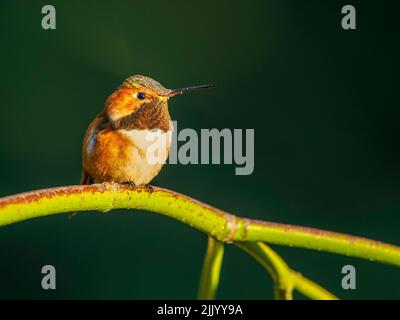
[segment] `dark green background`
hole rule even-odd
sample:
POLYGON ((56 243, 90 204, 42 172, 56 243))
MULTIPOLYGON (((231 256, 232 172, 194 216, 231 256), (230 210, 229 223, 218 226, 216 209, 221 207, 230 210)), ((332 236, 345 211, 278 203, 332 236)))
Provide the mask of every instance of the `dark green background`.
MULTIPOLYGON (((81 144, 86 126, 102 108, 107 97, 122 80, 133 74, 150 75, 169 88, 206 83, 216 84, 215 90, 178 97, 170 101, 170 112, 181 128, 255 128, 255 172, 249 176, 235 176, 233 165, 168 165, 152 183, 184 193, 225 210, 249 217, 316 227, 355 234, 400 244, 399 61, 399 12, 392 1, 275 1, 2 1, 0 8, 1 73, 0 88, 0 194, 5 195, 41 188, 78 183, 81 169, 81 144), (341 30, 341 6, 354 3, 357 10, 357 31, 341 30), (57 12, 57 30, 41 30, 41 7, 49 3, 55 5, 57 12)), ((0 298, 170 298, 189 299, 195 297, 207 236, 182 224, 159 215, 142 212, 115 211, 109 214, 83 213, 70 221, 64 214, 11 225, 0 229, 0 298), (51 264, 57 268, 57 291, 41 290, 41 266, 51 264)), ((292 248, 274 247, 292 267, 326 287, 342 298, 400 298, 400 270, 393 267, 341 256, 292 248), (350 263, 357 268, 357 291, 341 290, 341 267, 350 263)), ((271 281, 260 266, 236 248, 227 246, 218 298, 271 298, 271 281)))

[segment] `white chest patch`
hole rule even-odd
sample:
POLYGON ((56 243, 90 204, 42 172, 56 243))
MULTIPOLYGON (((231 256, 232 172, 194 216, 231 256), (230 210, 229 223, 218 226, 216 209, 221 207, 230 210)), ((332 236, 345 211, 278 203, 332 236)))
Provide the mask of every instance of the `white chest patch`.
POLYGON ((146 184, 150 182, 158 173, 167 160, 172 140, 172 130, 171 126, 169 131, 165 132, 161 130, 121 130, 121 133, 130 139, 134 147, 132 149, 132 160, 126 164, 126 166, 122 168, 125 180, 133 181, 136 185, 146 184), (129 180, 125 178, 129 176, 129 180))
POLYGON ((168 156, 172 139, 172 135, 173 129, 172 127, 166 132, 159 129, 149 130, 139 130, 135 129, 129 130, 121 130, 121 133, 128 137, 132 142, 135 148, 134 152, 139 154, 135 154, 135 158, 140 157, 142 161, 144 161, 150 166, 164 164, 168 156))

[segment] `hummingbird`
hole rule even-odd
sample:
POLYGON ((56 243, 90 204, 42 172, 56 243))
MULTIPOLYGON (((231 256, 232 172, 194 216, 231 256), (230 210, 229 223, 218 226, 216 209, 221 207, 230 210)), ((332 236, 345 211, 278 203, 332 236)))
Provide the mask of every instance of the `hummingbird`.
POLYGON ((133 186, 146 185, 159 173, 168 156, 172 139, 173 127, 168 108, 168 102, 171 97, 183 93, 212 87, 212 85, 203 85, 173 89, 167 89, 158 82, 149 77, 141 75, 133 75, 122 82, 120 86, 111 94, 106 101, 104 109, 88 126, 83 142, 83 152, 81 184, 109 182, 125 183, 133 186), (153 144, 157 144, 156 161, 150 160, 148 155, 151 148, 155 149, 153 144))

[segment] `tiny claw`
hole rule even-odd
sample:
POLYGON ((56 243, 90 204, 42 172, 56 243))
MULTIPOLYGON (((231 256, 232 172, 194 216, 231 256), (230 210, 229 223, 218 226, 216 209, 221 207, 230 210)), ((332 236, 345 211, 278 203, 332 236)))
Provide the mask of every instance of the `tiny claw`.
POLYGON ((147 184, 143 186, 146 190, 147 191, 150 193, 151 193, 155 190, 154 189, 150 184, 147 184))
POLYGON ((131 188, 134 189, 135 187, 135 183, 132 181, 127 181, 122 184, 127 185, 131 188))

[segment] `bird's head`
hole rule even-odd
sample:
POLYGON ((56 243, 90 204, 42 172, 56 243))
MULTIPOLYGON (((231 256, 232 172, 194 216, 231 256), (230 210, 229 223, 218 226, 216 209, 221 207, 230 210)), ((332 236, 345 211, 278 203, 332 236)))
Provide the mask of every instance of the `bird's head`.
POLYGON ((159 83, 151 78, 140 75, 135 75, 126 79, 122 84, 108 99, 106 103, 105 110, 109 120, 115 128, 128 129, 154 129, 158 128, 167 131, 169 127, 169 123, 170 117, 168 111, 168 100, 173 96, 187 92, 211 87, 211 85, 205 85, 189 87, 177 89, 167 89, 159 83))

